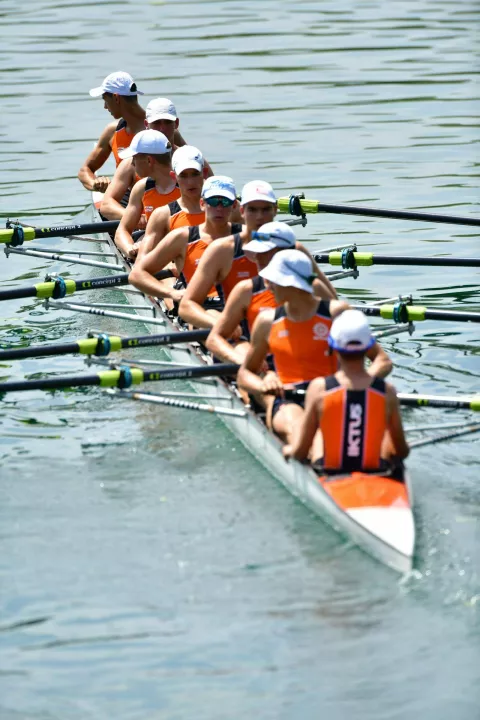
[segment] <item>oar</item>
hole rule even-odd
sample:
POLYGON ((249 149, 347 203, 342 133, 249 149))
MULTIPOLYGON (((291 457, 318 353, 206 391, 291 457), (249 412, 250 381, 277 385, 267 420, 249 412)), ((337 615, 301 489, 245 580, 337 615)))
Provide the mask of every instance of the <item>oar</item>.
POLYGON ((392 319, 396 322, 403 322, 433 320, 437 320, 461 322, 480 322, 480 313, 467 312, 430 309, 423 306, 408 305, 400 302, 398 305, 385 304, 380 306, 368 305, 352 305, 351 307, 360 311, 369 316, 374 316, 381 317, 385 319, 392 319))
MULTIPOLYGON (((46 281, 35 285, 4 290, 0 290, 0 301, 33 297, 44 299, 49 298, 61 298, 76 292, 93 289, 106 288, 115 286, 128 284, 129 273, 122 273, 116 275, 85 279, 81 280, 65 279, 60 276, 56 277, 54 281, 46 281)), ((159 280, 174 277, 170 270, 162 270, 154 276, 159 280)))
POLYGON ((85 355, 92 355, 105 356, 112 352, 127 348, 158 346, 202 341, 207 337, 210 331, 206 329, 189 331, 165 333, 156 335, 121 337, 102 334, 96 337, 83 338, 73 342, 57 343, 48 345, 17 348, 12 347, 0 350, 0 361, 28 358, 53 356, 77 353, 85 355))
MULTIPOLYGON (((480 411, 480 395, 476 396, 446 396, 426 395, 402 393, 396 393, 401 406, 420 407, 431 407, 446 408, 467 409, 475 411, 480 411)), ((306 396, 306 390, 293 390, 287 389, 284 396, 288 399, 292 399, 296 396, 306 396)))
POLYGON ((122 389, 145 382, 149 382, 174 379, 190 379, 207 377, 235 375, 240 367, 235 364, 220 364, 204 365, 206 366, 188 366, 155 371, 145 371, 139 368, 124 367, 116 370, 108 370, 90 375, 82 375, 18 381, 11 381, 0 383, 0 393, 35 390, 53 390, 84 386, 117 387, 122 389))
POLYGON ((12 228, 0 229, 0 243, 11 243, 12 245, 21 244, 25 241, 29 241, 40 238, 57 237, 66 237, 78 234, 78 233, 91 234, 106 232, 112 230, 116 230, 120 221, 105 221, 103 222, 89 223, 73 225, 56 226, 40 228, 32 227, 25 227, 14 224, 12 228))
POLYGON ((446 267, 480 267, 480 258, 432 257, 399 256, 389 255, 376 255, 370 252, 360 252, 350 251, 346 253, 342 252, 335 252, 320 254, 315 254, 314 258, 317 263, 327 263, 333 266, 340 266, 345 269, 349 269, 364 266, 380 265, 411 266, 446 267))
POLYGON ((434 407, 445 408, 466 409, 476 411, 480 411, 480 395, 467 397, 453 396, 419 395, 421 394, 398 393, 397 396, 402 406, 421 407, 434 407))
POLYGON ((278 207, 281 212, 293 215, 301 215, 305 213, 327 213, 398 219, 472 226, 480 226, 480 218, 474 217, 444 215, 444 214, 382 209, 366 207, 324 203, 314 200, 305 199, 297 195, 293 195, 288 198, 279 198, 278 207))
POLYGON ((469 434, 480 432, 480 424, 474 424, 465 426, 461 429, 447 433, 442 434, 421 439, 413 442, 409 442, 410 449, 414 449, 420 447, 437 443, 469 434))

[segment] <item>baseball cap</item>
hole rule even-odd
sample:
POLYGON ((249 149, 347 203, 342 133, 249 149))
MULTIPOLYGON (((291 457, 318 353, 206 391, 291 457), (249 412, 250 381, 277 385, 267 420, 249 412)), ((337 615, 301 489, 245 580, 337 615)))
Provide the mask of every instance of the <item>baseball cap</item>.
POLYGON ((259 275, 272 282, 283 287, 294 287, 309 293, 313 294, 313 289, 312 284, 317 276, 313 272, 312 262, 308 256, 303 252, 296 249, 287 249, 274 255, 267 267, 260 271, 259 275))
POLYGON ((124 159, 129 158, 141 153, 151 155, 160 155, 165 154, 171 151, 172 147, 166 136, 162 133, 151 129, 147 129, 140 132, 135 135, 129 147, 119 152, 119 158, 124 159))
POLYGON ((123 71, 117 71, 110 74, 105 78, 100 86, 94 88, 89 91, 90 96, 95 97, 100 97, 106 92, 123 96, 130 96, 143 95, 144 93, 138 90, 135 82, 130 74, 123 71))
POLYGON ((252 232, 252 240, 243 246, 243 250, 255 253, 261 253, 269 251, 275 248, 282 249, 290 249, 295 248, 296 240, 296 236, 292 229, 286 223, 278 221, 274 221, 265 224, 260 227, 258 231, 252 232))
POLYGON ((242 206, 253 201, 262 201, 274 204, 278 203, 272 187, 269 183, 259 180, 254 181, 251 181, 245 184, 242 190, 241 199, 240 203, 242 206))
POLYGON ((173 154, 172 159, 172 168, 177 176, 187 169, 194 169, 201 172, 204 166, 204 159, 202 153, 196 147, 189 145, 184 145, 176 150, 173 154))
POLYGON ((151 123, 161 119, 165 119, 175 121, 177 118, 177 113, 174 104, 167 98, 156 98, 148 103, 146 110, 146 119, 148 123, 151 123))
POLYGON ((206 199, 217 196, 225 197, 233 201, 236 201, 236 190, 232 178, 227 176, 217 175, 207 178, 203 186, 202 192, 201 196, 206 199))
POLYGON ((357 353, 367 351, 375 342, 375 338, 372 334, 367 318, 361 311, 353 309, 348 309, 344 311, 333 321, 328 338, 329 345, 332 349, 347 353, 357 353))

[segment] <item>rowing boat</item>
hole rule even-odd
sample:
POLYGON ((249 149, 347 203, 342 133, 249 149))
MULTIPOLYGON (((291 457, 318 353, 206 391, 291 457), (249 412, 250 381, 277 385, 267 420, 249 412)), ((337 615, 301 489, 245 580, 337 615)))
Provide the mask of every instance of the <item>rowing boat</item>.
MULTIPOLYGON (((415 540, 415 528, 412 507, 412 495, 409 474, 405 472, 405 481, 401 482, 385 476, 356 473, 338 476, 320 477, 308 466, 293 460, 287 461, 283 458, 281 442, 266 427, 261 418, 244 405, 234 384, 217 377, 201 382, 188 381, 196 392, 237 411, 235 415, 218 415, 221 419, 252 455, 296 497, 336 530, 347 536, 366 552, 395 571, 406 573, 412 569, 415 540)), ((140 316, 152 316, 153 306, 162 325, 155 325, 155 332, 182 332, 184 329, 178 319, 169 317, 162 302, 138 292, 126 295, 140 316)), ((173 363, 183 366, 212 364, 212 360, 199 344, 170 345, 164 348, 173 363)), ((102 239, 107 242, 115 256, 115 260, 129 270, 129 264, 118 251, 109 235, 105 234, 102 239)), ((99 221, 98 209, 102 196, 94 191, 92 195, 94 220, 99 221)))

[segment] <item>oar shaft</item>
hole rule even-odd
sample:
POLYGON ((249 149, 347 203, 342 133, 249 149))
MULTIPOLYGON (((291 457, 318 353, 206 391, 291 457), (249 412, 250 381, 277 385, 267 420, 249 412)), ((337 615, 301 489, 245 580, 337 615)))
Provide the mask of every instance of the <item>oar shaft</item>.
POLYGON ((157 335, 135 336, 130 337, 108 336, 84 338, 74 342, 58 343, 50 345, 15 348, 7 348, 0 351, 0 362, 8 360, 63 355, 77 353, 87 355, 97 355, 106 356, 111 352, 119 350, 153 346, 160 346, 201 341, 207 337, 210 331, 206 329, 192 331, 165 333, 157 335))
POLYGON ((0 393, 45 389, 61 389, 73 387, 98 385, 102 387, 126 387, 144 382, 151 382, 174 379, 191 379, 205 377, 214 377, 235 375, 238 371, 239 365, 222 363, 212 365, 190 366, 154 371, 145 371, 139 368, 125 368, 117 370, 106 370, 93 375, 63 377, 18 381, 12 381, 0 383, 0 393))
MULTIPOLYGON (((353 215, 380 218, 386 218, 438 223, 473 226, 480 226, 480 218, 448 215, 436 213, 383 209, 369 207, 324 203, 315 200, 301 199, 300 204, 301 210, 305 213, 327 213, 347 215, 353 215)), ((290 203, 290 198, 279 198, 278 205, 280 212, 286 213, 291 212, 290 203)))
MULTIPOLYGON (((119 221, 104 221, 106 222, 89 223, 65 226, 55 226, 42 228, 22 227, 24 241, 28 241, 40 238, 59 237, 68 237, 80 233, 87 234, 85 235, 105 232, 116 229, 119 225, 119 221)), ((6 229, 0 229, 0 243, 10 243, 15 236, 15 228, 10 228, 6 229)))
MULTIPOLYGON (((368 252, 353 252, 352 257, 355 265, 359 267, 364 267, 376 265, 444 267, 480 267, 480 258, 433 257, 396 256, 382 255, 378 255, 368 252)), ((332 253, 315 254, 314 258, 317 263, 327 263, 333 266, 343 266, 343 252, 330 252, 332 253)), ((348 267, 352 264, 350 260, 348 267)))
POLYGON ((427 395, 423 395, 404 393, 398 393, 397 397, 402 406, 419 407, 432 407, 447 408, 466 409, 476 411, 480 411, 480 395, 477 397, 464 397, 427 395))
MULTIPOLYGON (((70 295, 76 292, 93 289, 105 288, 128 284, 129 280, 129 273, 120 273, 115 275, 80 280, 66 279, 62 281, 65 283, 65 295, 70 295)), ((0 301, 5 300, 20 299, 30 297, 37 297, 43 299, 55 297, 55 291, 61 278, 56 281, 46 281, 32 286, 16 288, 12 288, 0 291, 0 301)), ((173 277, 171 271, 167 270, 162 270, 154 276, 158 279, 163 279, 173 277)), ((62 294, 56 297, 63 297, 62 294)))
MULTIPOLYGON (((402 316, 402 322, 410 321, 439 320, 461 322, 480 322, 480 313, 429 309, 423 306, 404 305, 402 312, 406 313, 405 319, 402 316)), ((394 319, 395 309, 394 305, 387 304, 382 306, 362 305, 352 305, 352 308, 362 311, 365 315, 372 316, 381 317, 385 319, 394 319)))

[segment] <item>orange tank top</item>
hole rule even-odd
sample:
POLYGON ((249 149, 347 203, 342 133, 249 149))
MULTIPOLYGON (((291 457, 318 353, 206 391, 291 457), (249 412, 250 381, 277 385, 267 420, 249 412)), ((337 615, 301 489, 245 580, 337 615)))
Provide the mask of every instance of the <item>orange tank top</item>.
POLYGON ((239 233, 242 227, 237 225, 232 225, 232 232, 234 235, 234 249, 232 265, 230 271, 218 288, 219 294, 226 300, 237 283, 246 279, 255 277, 258 273, 258 269, 255 263, 246 258, 243 252, 242 242, 239 233))
POLYGON ((347 472, 379 470, 381 457, 380 452, 386 426, 386 384, 381 378, 374 378, 369 388, 365 390, 352 390, 342 387, 334 376, 326 377, 326 394, 323 400, 323 409, 319 425, 324 439, 324 453, 323 464, 326 470, 340 470, 347 472))
POLYGON ((246 312, 246 318, 249 331, 252 329, 255 319, 260 312, 265 309, 277 307, 273 293, 268 289, 265 286, 263 278, 258 275, 252 279, 252 295, 251 300, 246 312))
POLYGON ((113 136, 111 145, 113 154, 115 158, 116 166, 120 165, 121 159, 119 156, 119 152, 129 147, 134 136, 134 134, 128 133, 126 129, 127 123, 122 117, 119 122, 116 128, 113 136))
POLYGON ((188 213, 182 209, 176 200, 174 202, 169 204, 171 213, 170 224, 170 230, 187 226, 197 226, 201 224, 205 221, 205 212, 195 213, 188 213))
POLYGON ((146 217, 147 221, 155 209, 166 205, 176 200, 180 197, 180 190, 177 185, 170 193, 159 193, 156 188, 156 184, 154 178, 147 178, 145 189, 142 200, 144 213, 146 217))
MULTIPOLYGON (((188 241, 183 269, 182 273, 184 277, 186 284, 190 282, 203 254, 208 247, 208 243, 201 239, 200 234, 199 226, 189 226, 189 232, 188 241)), ((215 287, 212 287, 208 294, 208 297, 216 297, 218 293, 215 287)))
POLYGON ((314 316, 306 321, 296 322, 286 317, 285 306, 277 308, 269 337, 269 347, 273 357, 274 367, 283 384, 296 384, 308 382, 319 376, 324 377, 335 373, 337 369, 337 362, 335 358, 330 352, 327 341, 328 334, 332 323, 329 308, 329 302, 321 301, 314 316))

